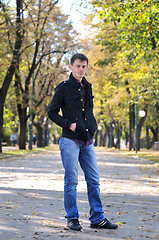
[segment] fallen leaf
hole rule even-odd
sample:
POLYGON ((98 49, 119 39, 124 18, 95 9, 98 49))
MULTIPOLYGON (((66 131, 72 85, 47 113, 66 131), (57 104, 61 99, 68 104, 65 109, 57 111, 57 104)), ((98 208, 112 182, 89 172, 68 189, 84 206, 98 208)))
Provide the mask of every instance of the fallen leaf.
POLYGON ((116 222, 117 225, 123 225, 123 223, 121 222, 116 222))
POLYGON ((118 215, 122 215, 122 213, 120 212, 118 212, 118 215))

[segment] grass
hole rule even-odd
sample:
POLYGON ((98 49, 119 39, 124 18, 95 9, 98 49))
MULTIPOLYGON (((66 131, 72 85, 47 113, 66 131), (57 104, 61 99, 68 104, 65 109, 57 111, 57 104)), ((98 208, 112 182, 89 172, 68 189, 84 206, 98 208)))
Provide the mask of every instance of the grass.
POLYGON ((142 149, 136 153, 135 151, 131 151, 123 149, 119 150, 115 149, 111 149, 109 150, 108 148, 108 151, 112 151, 117 152, 120 154, 125 155, 131 157, 132 155, 132 157, 136 156, 140 158, 147 159, 159 164, 159 151, 152 150, 142 149))
POLYGON ((57 147, 55 146, 48 146, 50 147, 45 147, 37 148, 33 147, 32 150, 26 149, 27 150, 23 150, 15 148, 16 149, 7 147, 3 149, 2 147, 3 153, 0 153, 0 158, 5 156, 9 156, 22 155, 29 154, 37 152, 43 152, 47 150, 56 150, 57 147))
POLYGON ((150 152, 145 152, 147 151, 143 152, 145 151, 141 152, 143 151, 137 153, 137 155, 141 158, 148 159, 152 161, 154 161, 154 162, 159 164, 159 152, 156 151, 152 152, 154 151, 150 152))

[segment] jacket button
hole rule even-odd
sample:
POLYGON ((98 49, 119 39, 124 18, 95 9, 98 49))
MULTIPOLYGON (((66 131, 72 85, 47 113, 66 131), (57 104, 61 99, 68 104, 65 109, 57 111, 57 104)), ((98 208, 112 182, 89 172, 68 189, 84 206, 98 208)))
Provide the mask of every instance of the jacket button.
POLYGON ((80 88, 77 90, 80 91, 80 88))
POLYGON ((82 111, 85 111, 83 107, 82 111))
POLYGON ((80 101, 83 101, 83 99, 80 99, 80 101))
POLYGON ((85 121, 87 121, 87 118, 85 118, 85 121))
POLYGON ((88 129, 85 130, 88 132, 88 129))

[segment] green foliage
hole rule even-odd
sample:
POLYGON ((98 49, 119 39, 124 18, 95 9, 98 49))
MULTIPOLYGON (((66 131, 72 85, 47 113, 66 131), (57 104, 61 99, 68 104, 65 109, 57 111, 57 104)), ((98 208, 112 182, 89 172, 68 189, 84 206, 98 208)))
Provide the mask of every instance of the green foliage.
POLYGON ((4 114, 3 118, 4 116, 3 132, 3 141, 7 142, 7 144, 10 144, 11 143, 10 138, 13 130, 16 131, 17 131, 18 127, 18 116, 13 113, 12 111, 7 108, 4 108, 4 114))
MULTIPOLYGON (((143 109, 147 112, 147 118, 146 125, 149 121, 155 128, 158 124, 157 116, 159 120, 158 113, 155 106, 158 104, 159 92, 158 88, 159 84, 159 78, 158 80, 159 70, 158 62, 159 56, 158 46, 159 40, 159 17, 158 13, 159 5, 158 1, 153 1, 149 0, 145 1, 131 1, 98 1, 94 0, 89 2, 93 5, 94 17, 94 21, 92 21, 93 14, 90 15, 90 19, 86 19, 95 30, 94 40, 92 43, 92 48, 98 45, 98 49, 96 48, 96 59, 93 70, 97 72, 96 77, 98 80, 94 81, 96 100, 95 106, 96 106, 95 112, 99 122, 103 122, 103 118, 108 124, 111 121, 119 123, 128 130, 129 122, 129 106, 135 102, 137 96, 138 110, 143 109)), ((94 77, 94 76, 90 70, 90 74, 94 77)))
POLYGON ((140 53, 140 59, 142 62, 143 58, 149 63, 153 60, 154 67, 158 62, 158 51, 157 51, 159 39, 159 31, 158 27, 159 23, 159 14, 158 16, 159 5, 158 1, 149 0, 145 1, 134 1, 130 0, 125 2, 121 1, 104 1, 100 2, 92 1, 92 4, 97 8, 97 12, 99 16, 101 25, 103 29, 105 25, 109 26, 110 22, 116 26, 116 35, 114 41, 124 44, 126 49, 130 49, 131 45, 131 50, 128 54, 128 58, 133 59, 139 60, 138 57, 140 53))

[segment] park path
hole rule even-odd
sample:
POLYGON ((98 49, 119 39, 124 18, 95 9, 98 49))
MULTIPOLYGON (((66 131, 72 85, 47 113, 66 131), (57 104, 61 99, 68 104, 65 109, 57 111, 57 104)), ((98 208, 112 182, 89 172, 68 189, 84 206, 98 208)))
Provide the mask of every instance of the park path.
POLYGON ((65 212, 63 206, 63 176, 64 172, 60 158, 60 151, 47 151, 43 153, 34 154, 11 158, 0 159, 0 240, 15 240, 19 239, 30 240, 49 240, 56 239, 87 240, 104 240, 136 240, 159 239, 159 186, 158 165, 154 164, 150 164, 146 160, 127 157, 101 149, 96 149, 97 159, 100 173, 101 195, 105 216, 113 222, 119 224, 119 228, 115 230, 98 230, 89 228, 89 208, 86 191, 86 186, 82 172, 79 168, 78 204, 80 215, 80 220, 84 229, 83 232, 76 232, 65 229, 65 212))

